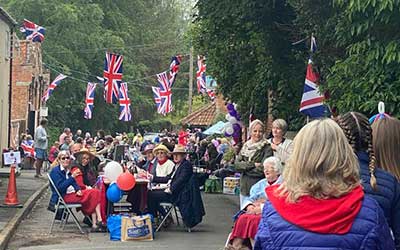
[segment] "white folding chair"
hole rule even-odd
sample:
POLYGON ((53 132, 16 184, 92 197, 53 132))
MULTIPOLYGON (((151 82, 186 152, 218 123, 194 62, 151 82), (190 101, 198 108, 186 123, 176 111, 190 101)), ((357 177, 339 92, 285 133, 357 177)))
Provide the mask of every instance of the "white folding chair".
POLYGON ((52 179, 51 178, 49 173, 47 173, 48 178, 51 185, 53 189, 54 189, 58 196, 58 200, 55 206, 55 212, 51 225, 49 233, 50 235, 52 232, 53 226, 54 226, 57 214, 58 209, 62 209, 63 211, 61 217, 61 225, 62 229, 64 229, 66 224, 67 224, 69 216, 71 215, 73 220, 78 228, 82 234, 85 234, 77 218, 72 209, 81 208, 81 204, 75 203, 66 203, 62 197, 59 191, 56 187, 52 179))
MULTIPOLYGON (((160 206, 164 207, 167 213, 166 214, 162 219, 161 223, 158 226, 156 230, 157 233, 159 231, 166 221, 168 217, 172 215, 172 212, 174 212, 176 220, 178 226, 180 225, 178 213, 179 208, 173 204, 171 203, 164 202, 159 204, 161 205, 160 206)), ((191 229, 187 227, 187 231, 191 233, 191 229)), ((186 228, 186 226, 183 221, 183 219, 182 218, 182 223, 186 228)))

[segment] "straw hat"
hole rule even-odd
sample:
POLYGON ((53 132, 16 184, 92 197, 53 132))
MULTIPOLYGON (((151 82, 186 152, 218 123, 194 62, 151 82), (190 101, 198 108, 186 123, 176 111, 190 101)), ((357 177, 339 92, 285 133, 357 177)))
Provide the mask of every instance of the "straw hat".
POLYGON ((147 144, 144 149, 141 153, 143 154, 147 154, 149 150, 150 151, 153 151, 155 147, 155 145, 153 144, 147 144))
POLYGON ((186 154, 186 151, 183 145, 177 144, 177 146, 176 144, 172 153, 173 154, 186 154))
POLYGON ((94 153, 93 155, 93 153, 89 151, 90 150, 86 148, 82 148, 79 152, 75 153, 74 156, 77 157, 81 155, 86 154, 90 156, 90 160, 92 160, 96 157, 94 153))
POLYGON ((160 150, 165 152, 168 153, 166 154, 171 153, 169 149, 164 145, 162 144, 157 145, 153 150, 153 153, 156 154, 158 150, 159 152, 160 150))

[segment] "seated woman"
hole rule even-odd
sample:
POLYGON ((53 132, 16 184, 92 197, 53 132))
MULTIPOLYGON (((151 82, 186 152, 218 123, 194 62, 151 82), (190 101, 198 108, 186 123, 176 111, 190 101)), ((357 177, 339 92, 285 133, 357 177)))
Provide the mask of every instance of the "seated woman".
MULTIPOLYGON (((127 201, 132 204, 132 209, 136 214, 140 214, 145 211, 147 202, 147 186, 141 185, 137 185, 131 190, 130 190, 127 196, 127 201)), ((137 168, 138 172, 138 178, 143 178, 148 179, 149 176, 155 176, 156 169, 157 165, 157 159, 153 153, 153 149, 155 148, 154 144, 147 144, 144 149, 141 153, 146 156, 145 161, 141 168, 137 168)))
POLYGON ((90 189, 95 185, 97 177, 97 172, 95 168, 92 164, 92 162, 95 158, 95 154, 94 156, 88 149, 84 148, 83 148, 78 152, 73 155, 76 157, 76 161, 73 165, 71 169, 72 174, 73 173, 79 169, 80 173, 75 179, 78 184, 82 190, 86 189, 90 189))
POLYGON ((226 247, 226 249, 252 249, 251 246, 256 235, 261 216, 263 206, 267 198, 265 192, 265 188, 274 185, 280 184, 282 180, 281 174, 283 169, 281 161, 276 157, 271 157, 266 158, 263 163, 265 178, 253 185, 250 190, 250 194, 249 198, 245 199, 242 209, 238 218, 236 221, 229 240, 231 244, 226 247))
MULTIPOLYGON (((70 173, 70 152, 63 150, 58 155, 57 159, 60 164, 53 168, 50 173, 50 176, 54 183, 56 187, 62 196, 66 203, 78 203, 82 205, 81 209, 84 214, 88 216, 91 216, 93 224, 92 227, 92 232, 105 232, 106 230, 105 226, 101 223, 102 219, 100 208, 100 191, 96 189, 81 189, 76 180, 77 176, 82 175, 82 173, 78 170, 70 173)), ((53 192, 50 200, 50 204, 56 204, 58 199, 57 193, 53 192)))
POLYGON ((147 204, 149 212, 155 216, 159 213, 163 216, 167 215, 165 211, 160 205, 161 202, 169 202, 171 203, 176 200, 183 188, 189 181, 192 176, 193 172, 192 166, 190 162, 186 160, 186 154, 185 150, 183 146, 178 144, 175 147, 172 153, 175 164, 176 171, 174 173, 171 180, 167 184, 167 188, 163 190, 152 190, 148 192, 148 200, 147 204))
POLYGON ((153 153, 155 156, 156 154, 157 162, 154 175, 150 175, 151 177, 152 187, 155 188, 159 188, 163 189, 166 188, 166 185, 171 178, 175 170, 175 163, 172 161, 168 159, 168 155, 170 152, 168 148, 164 145, 160 144, 153 149, 153 153))

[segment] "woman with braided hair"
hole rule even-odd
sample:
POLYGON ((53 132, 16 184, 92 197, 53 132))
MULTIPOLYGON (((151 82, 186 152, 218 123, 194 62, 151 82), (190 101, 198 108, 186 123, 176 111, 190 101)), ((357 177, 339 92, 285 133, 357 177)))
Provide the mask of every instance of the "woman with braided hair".
POLYGON ((397 250, 400 250, 400 185, 396 178, 391 174, 381 169, 376 167, 376 159, 374 153, 372 141, 372 130, 367 117, 360 113, 356 112, 349 112, 338 117, 336 121, 344 132, 349 142, 358 158, 360 167, 360 173, 364 190, 365 193, 375 199, 383 210, 387 221, 393 233, 397 250))

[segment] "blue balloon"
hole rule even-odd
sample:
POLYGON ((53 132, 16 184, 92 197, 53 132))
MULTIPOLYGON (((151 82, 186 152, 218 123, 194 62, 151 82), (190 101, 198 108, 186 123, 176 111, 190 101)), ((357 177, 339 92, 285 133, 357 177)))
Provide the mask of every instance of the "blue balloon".
POLYGON ((107 190, 107 199, 112 202, 115 203, 120 201, 123 195, 123 191, 118 187, 116 183, 114 183, 110 185, 107 190))

